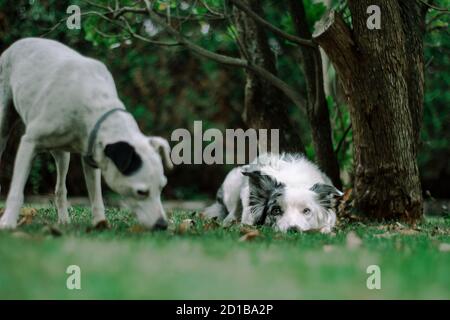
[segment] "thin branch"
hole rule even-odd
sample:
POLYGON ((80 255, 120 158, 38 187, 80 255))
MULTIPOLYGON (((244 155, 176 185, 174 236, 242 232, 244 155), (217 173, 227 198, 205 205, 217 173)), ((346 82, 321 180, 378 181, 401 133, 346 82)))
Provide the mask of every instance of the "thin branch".
POLYGON ((210 14, 214 15, 212 16, 224 17, 224 14, 221 13, 212 9, 207 3, 206 1, 202 0, 199 1, 202 3, 202 4, 210 14))
POLYGON ((260 16, 251 9, 240 0, 228 0, 231 2, 239 9, 246 13, 250 17, 255 20, 255 21, 275 34, 291 42, 301 45, 312 47, 317 47, 317 45, 311 40, 304 39, 290 34, 280 29, 269 22, 260 16))
MULTIPOLYGON (((227 18, 224 16, 205 16, 195 15, 191 12, 189 15, 185 16, 173 15, 172 13, 170 18, 173 20, 181 20, 182 23, 188 20, 196 21, 199 20, 205 20, 212 21, 223 20, 227 18)), ((125 6, 114 10, 110 10, 107 14, 113 14, 114 18, 117 18, 127 13, 142 14, 147 14, 147 10, 144 8, 140 8, 125 6)), ((162 17, 166 17, 166 15, 159 13, 155 13, 162 17)))
POLYGON ((439 12, 429 19, 429 21, 425 24, 430 25, 437 20, 443 17, 444 15, 445 17, 445 13, 443 12, 439 12))
POLYGON ((204 57, 226 65, 246 68, 260 76, 282 91, 284 93, 299 107, 304 107, 305 105, 303 98, 287 84, 282 80, 263 68, 259 67, 260 66, 250 64, 247 60, 236 58, 212 52, 202 47, 183 37, 179 32, 169 25, 152 10, 150 5, 149 0, 144 0, 149 15, 152 20, 164 27, 165 30, 175 38, 178 42, 197 54, 204 57))
POLYGON ((156 41, 143 36, 134 32, 127 19, 126 20, 123 16, 119 18, 121 19, 119 20, 123 21, 126 27, 126 31, 133 37, 135 38, 151 44, 162 46, 178 46, 181 44, 177 42, 168 42, 156 41))
MULTIPOLYGON (((174 37, 177 42, 175 43, 164 43, 146 38, 134 32, 128 22, 125 18, 120 20, 125 23, 125 25, 121 24, 107 16, 117 12, 129 11, 130 7, 125 10, 113 10, 112 8, 107 12, 100 13, 95 11, 84 13, 85 16, 90 14, 98 16, 103 19, 120 28, 125 30, 133 37, 152 44, 168 46, 181 45, 187 48, 198 55, 222 64, 236 67, 245 68, 253 72, 267 81, 280 90, 295 104, 304 110, 306 104, 304 100, 295 90, 282 80, 260 66, 254 65, 243 59, 227 56, 210 51, 198 45, 186 38, 169 24, 155 12, 151 8, 149 0, 144 0, 146 6, 146 10, 150 18, 155 22, 163 27, 170 35, 174 37)), ((137 13, 142 13, 140 8, 132 8, 137 13)), ((53 31, 61 22, 52 28, 53 31)), ((112 15, 116 19, 117 16, 112 15)))
POLYGON ((421 0, 417 0, 420 2, 424 5, 428 7, 437 11, 440 11, 448 14, 449 12, 450 14, 450 10, 446 8, 444 8, 438 7, 426 2, 427 1, 421 0))
MULTIPOLYGON (((67 21, 67 17, 61 18, 58 22, 47 31, 43 34, 39 36, 41 37, 45 37, 46 36, 55 30, 63 23, 67 21)), ((86 11, 88 12, 83 12, 79 15, 82 16, 88 16, 90 15, 103 16, 102 14, 96 11, 86 11)), ((114 23, 114 21, 106 17, 105 17, 109 22, 114 23)))
POLYGON ((114 10, 111 7, 99 4, 100 3, 93 2, 89 0, 81 0, 81 1, 90 5, 94 7, 108 11, 114 10))

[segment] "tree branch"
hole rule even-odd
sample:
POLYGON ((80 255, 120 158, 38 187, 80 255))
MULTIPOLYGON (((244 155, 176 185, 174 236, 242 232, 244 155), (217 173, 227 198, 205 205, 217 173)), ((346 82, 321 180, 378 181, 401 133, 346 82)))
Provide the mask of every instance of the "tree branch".
POLYGON ((287 96, 299 107, 304 108, 305 104, 303 98, 287 84, 282 80, 263 68, 259 67, 260 66, 250 64, 247 60, 236 58, 212 52, 200 46, 185 38, 176 30, 157 15, 151 8, 149 0, 144 0, 150 18, 160 25, 180 43, 195 53, 206 58, 213 60, 220 63, 232 66, 247 68, 248 70, 252 71, 266 80, 282 91, 287 96))
MULTIPOLYGON (((179 32, 165 21, 159 14, 153 11, 148 0, 144 0, 146 9, 125 7, 113 10, 111 7, 107 12, 99 12, 93 11, 88 13, 98 16, 128 32, 133 37, 152 44, 166 46, 171 46, 180 45, 186 47, 194 53, 198 55, 222 64, 237 67, 244 68, 253 72, 264 79, 283 92, 292 102, 303 110, 305 110, 305 101, 296 91, 285 82, 270 72, 259 66, 251 64, 246 60, 212 52, 198 45, 186 38, 179 32), (175 38, 177 42, 171 43, 156 41, 150 39, 134 32, 126 19, 122 15, 127 12, 132 12, 142 14, 144 9, 152 20, 164 28, 165 31, 175 38), (123 21, 125 25, 118 23, 116 19, 123 21), (118 12, 122 14, 119 15, 113 15, 118 12), (111 14, 113 18, 108 18, 111 14)), ((55 29, 62 21, 53 27, 51 31, 55 29)))
POLYGON ((277 35, 287 40, 296 44, 306 46, 313 47, 317 47, 317 44, 310 40, 305 39, 289 34, 275 26, 257 14, 250 8, 244 4, 241 0, 230 0, 235 6, 244 12, 258 23, 272 32, 277 35))
POLYGON ((326 53, 340 74, 349 76, 350 77, 355 68, 358 64, 356 55, 355 46, 350 29, 346 24, 340 14, 332 10, 326 14, 318 24, 318 26, 313 34, 313 38, 322 48, 326 53))

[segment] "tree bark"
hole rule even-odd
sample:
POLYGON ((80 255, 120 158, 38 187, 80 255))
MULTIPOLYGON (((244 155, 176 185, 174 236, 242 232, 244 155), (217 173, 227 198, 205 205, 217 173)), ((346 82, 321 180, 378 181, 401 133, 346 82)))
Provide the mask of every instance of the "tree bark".
MULTIPOLYGON (((333 183, 338 189, 342 188, 339 166, 336 153, 334 151, 332 139, 332 132, 330 122, 330 118, 327 101, 325 96, 321 54, 318 47, 312 47, 300 46, 302 61, 302 65, 305 77, 307 89, 307 112, 312 134, 312 139, 316 157, 316 161, 320 168, 329 176, 333 183)), ((290 9, 296 31, 299 36, 306 39, 311 39, 311 35, 308 25, 303 0, 289 0, 290 9)))
MULTIPOLYGON (((281 152, 297 152, 304 153, 305 149, 300 137, 299 131, 294 128, 289 118, 286 100, 283 93, 268 82, 257 75, 248 68, 246 75, 245 98, 245 102, 243 114, 243 118, 248 127, 258 129, 280 129, 280 135, 279 148, 281 152)), ((277 71, 274 54, 269 46, 265 30, 238 8, 233 9, 240 44, 242 45, 241 55, 247 59, 249 64, 258 66, 276 75, 277 71)), ((244 0, 245 4, 253 9, 257 14, 261 14, 261 6, 259 0, 244 0)))
POLYGON ((421 47, 416 48, 415 58, 408 58, 408 47, 422 40, 410 15, 414 7, 401 4, 402 0, 349 0, 349 7, 352 17, 353 30, 350 29, 339 15, 333 12, 326 16, 321 27, 317 29, 312 38, 325 50, 338 72, 348 99, 353 129, 355 177, 354 196, 356 209, 370 218, 404 220, 412 222, 422 218, 422 197, 416 155, 416 151, 423 94, 423 70, 420 66, 421 47), (369 15, 365 12, 370 5, 378 5, 381 10, 382 25, 380 30, 371 30, 367 28, 366 21, 369 15), (412 67, 410 64, 412 59, 420 59, 412 67))
POLYGON ((400 9, 400 13, 402 20, 403 31, 405 35, 409 35, 405 38, 406 64, 407 68, 406 77, 408 92, 408 105, 411 113, 415 145, 414 150, 416 154, 420 145, 420 130, 422 125, 423 115, 424 85, 424 59, 423 52, 424 48, 423 41, 426 29, 425 17, 428 9, 422 5, 417 1, 399 1, 400 9))

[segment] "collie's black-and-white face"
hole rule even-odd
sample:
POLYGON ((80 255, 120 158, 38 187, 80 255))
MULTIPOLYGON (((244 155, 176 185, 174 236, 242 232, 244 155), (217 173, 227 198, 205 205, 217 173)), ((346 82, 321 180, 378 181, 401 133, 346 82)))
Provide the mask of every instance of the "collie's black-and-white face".
POLYGON ((308 188, 296 187, 291 187, 277 181, 272 177, 257 170, 248 172, 243 171, 242 173, 249 177, 249 205, 250 209, 247 215, 242 217, 242 222, 246 224, 268 225, 283 233, 289 230, 302 231, 319 231, 325 233, 330 232, 335 223, 336 215, 332 209, 334 206, 336 197, 340 196, 343 194, 333 186, 321 183, 317 183, 308 188))

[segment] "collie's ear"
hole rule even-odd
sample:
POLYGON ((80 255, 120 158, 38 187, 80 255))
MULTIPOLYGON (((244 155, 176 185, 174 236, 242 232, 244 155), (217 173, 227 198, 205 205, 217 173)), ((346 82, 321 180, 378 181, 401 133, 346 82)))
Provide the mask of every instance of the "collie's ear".
POLYGON ((242 174, 249 177, 250 192, 252 197, 256 197, 264 199, 267 199, 273 196, 274 194, 279 192, 284 186, 283 184, 279 182, 274 178, 268 175, 261 172, 257 166, 253 165, 246 165, 241 170, 242 174))
POLYGON ((155 137, 149 137, 149 141, 152 147, 153 146, 154 147, 161 157, 163 161, 164 165, 166 169, 171 170, 173 169, 173 164, 171 160, 170 153, 171 149, 169 144, 167 140, 161 137, 155 137))
POLYGON ((111 159, 117 168, 123 175, 128 176, 132 174, 140 168, 142 164, 142 160, 140 156, 136 152, 133 146, 131 146, 128 142, 122 141, 110 144, 107 144, 104 149, 104 152, 107 157, 111 159))
POLYGON ((320 205, 327 209, 331 209, 335 207, 337 200, 337 198, 341 197, 343 194, 340 190, 331 185, 319 183, 315 183, 310 189, 312 191, 316 193, 316 197, 320 205))

